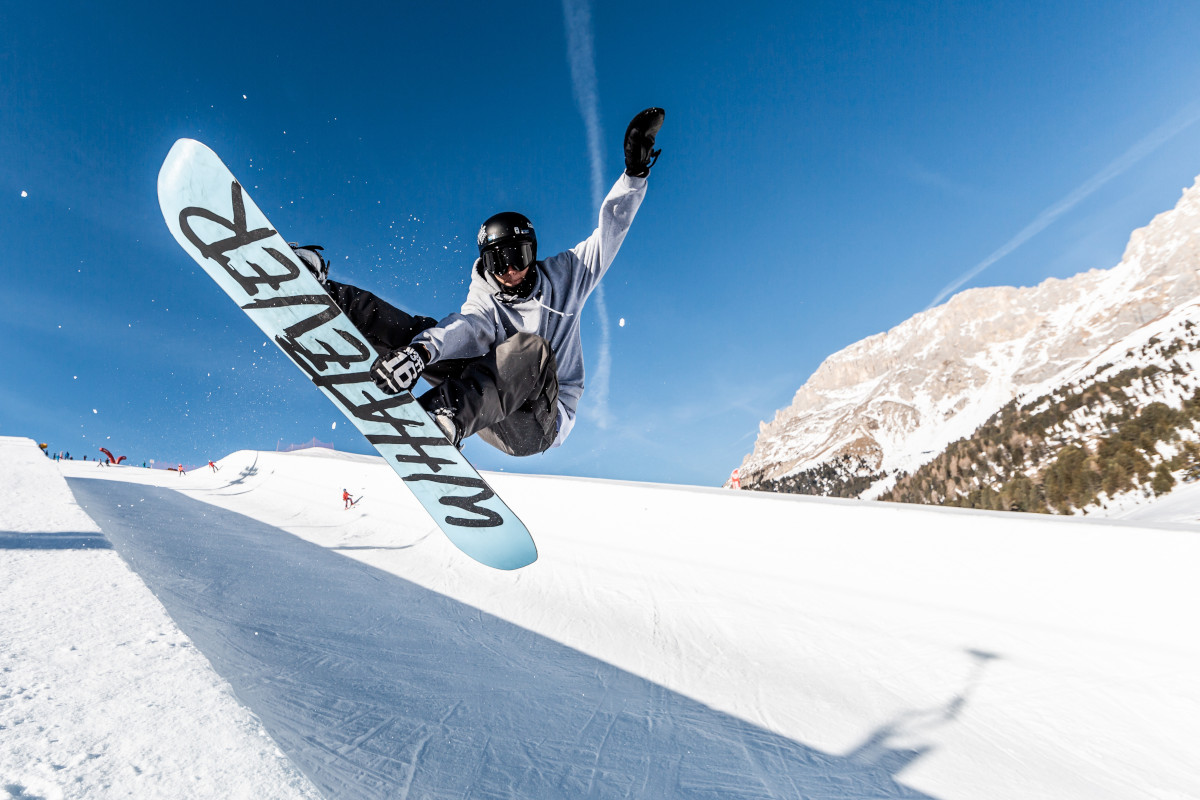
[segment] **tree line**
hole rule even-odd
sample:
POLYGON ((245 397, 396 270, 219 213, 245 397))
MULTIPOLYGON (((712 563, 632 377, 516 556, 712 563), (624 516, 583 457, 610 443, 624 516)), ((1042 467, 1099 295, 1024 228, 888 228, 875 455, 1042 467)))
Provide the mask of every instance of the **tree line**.
MULTIPOLYGON (((894 487, 880 499, 996 510, 1014 510, 1045 513, 1068 513, 1099 502, 1101 491, 1109 497, 1138 487, 1159 494, 1169 492, 1175 483, 1174 471, 1186 469, 1189 478, 1200 477, 1200 446, 1180 436, 1200 419, 1200 388, 1177 409, 1158 401, 1142 406, 1129 389, 1137 381, 1148 394, 1160 389, 1161 368, 1155 365, 1126 369, 1109 378, 1085 386, 1075 385, 1061 395, 1046 395, 1031 403, 1010 402, 970 437, 954 442, 940 455, 911 474, 900 475, 894 487), (1172 443, 1177 453, 1165 459, 1158 446, 1172 443)), ((1174 362, 1169 372, 1183 372, 1174 362)))

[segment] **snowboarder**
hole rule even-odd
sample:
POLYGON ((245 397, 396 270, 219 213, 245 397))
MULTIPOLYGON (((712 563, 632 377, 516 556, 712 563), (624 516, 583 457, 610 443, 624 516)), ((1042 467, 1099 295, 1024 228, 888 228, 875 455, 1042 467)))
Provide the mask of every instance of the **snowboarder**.
POLYGON ((514 457, 533 455, 562 444, 572 430, 585 383, 579 320, 584 303, 610 266, 645 195, 648 174, 661 151, 653 148, 666 113, 653 107, 637 114, 627 127, 624 140, 625 170, 603 201, 597 230, 571 250, 538 261, 535 227, 525 216, 514 212, 497 213, 482 224, 477 237, 479 256, 473 265, 468 296, 460 311, 440 320, 407 314, 367 291, 328 279, 328 262, 320 254, 321 246, 292 247, 379 354, 370 372, 379 389, 390 394, 411 390, 423 374, 431 388, 418 399, 456 446, 472 434, 514 457))

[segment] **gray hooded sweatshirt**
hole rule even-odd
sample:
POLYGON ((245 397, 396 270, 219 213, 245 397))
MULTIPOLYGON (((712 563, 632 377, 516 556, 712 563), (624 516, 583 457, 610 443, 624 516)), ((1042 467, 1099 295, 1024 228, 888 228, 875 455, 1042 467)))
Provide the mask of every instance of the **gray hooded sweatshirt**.
POLYGON ((537 278, 530 294, 523 298, 508 293, 477 259, 473 268, 469 291, 460 313, 451 314, 412 340, 425 346, 431 355, 431 363, 443 359, 473 358, 484 355, 516 333, 534 333, 546 339, 555 355, 558 374, 558 435, 552 447, 561 445, 574 426, 576 410, 584 389, 584 362, 580 334, 581 312, 585 302, 611 264, 646 193, 647 180, 622 174, 602 203, 597 230, 573 248, 537 263, 537 278))

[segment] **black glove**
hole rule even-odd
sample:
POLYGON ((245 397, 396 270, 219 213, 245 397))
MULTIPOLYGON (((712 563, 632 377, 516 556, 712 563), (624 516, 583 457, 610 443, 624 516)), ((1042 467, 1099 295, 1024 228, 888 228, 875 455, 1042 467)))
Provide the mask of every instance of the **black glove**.
POLYGON ((370 369, 371 378, 382 391, 389 394, 394 394, 412 389, 429 362, 429 357, 424 347, 419 345, 394 350, 377 358, 370 369))
POLYGON ((328 277, 329 267, 329 262, 324 259, 318 251, 324 250, 322 246, 312 245, 299 246, 296 242, 288 244, 299 259, 309 270, 323 287, 328 277))
POLYGON ((626 131, 624 141, 624 154, 627 174, 633 177, 646 177, 662 150, 653 150, 655 139, 664 121, 665 113, 664 109, 651 107, 637 114, 629 124, 626 131))

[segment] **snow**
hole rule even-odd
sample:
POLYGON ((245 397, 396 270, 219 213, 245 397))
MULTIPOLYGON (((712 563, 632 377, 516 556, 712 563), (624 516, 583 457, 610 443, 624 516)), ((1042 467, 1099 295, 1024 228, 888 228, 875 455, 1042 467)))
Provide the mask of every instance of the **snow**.
MULTIPOLYGON (((0 788, 14 797, 308 797, 623 797, 1170 798, 1200 797, 1193 756, 1200 739, 1200 644, 1193 619, 1200 592, 1193 578, 1200 547, 1195 527, 1164 525, 1143 507, 1140 525, 506 473, 487 476, 534 532, 541 558, 515 574, 488 570, 456 552, 378 459, 314 449, 290 453, 238 452, 190 474, 47 460, 28 439, 0 438, 0 725, 0 788), (105 527, 106 537, 71 499, 63 475, 105 527), (344 511, 342 488, 364 500, 344 511), (309 597, 290 617, 285 597, 309 597)), ((1200 517, 1200 494, 1195 513, 1163 508, 1163 520, 1200 517)))
POLYGON ((1132 493, 1132 497, 1119 497, 1119 502, 1111 503, 1108 509, 1089 509, 1089 513, 1094 513, 1111 518, 1135 523, 1162 522, 1200 527, 1200 483, 1184 483, 1182 472, 1175 474, 1178 484, 1167 494, 1156 498, 1150 503, 1132 493))
POLYGON ((197 651, 75 502, 57 468, 30 440, 0 436, 0 675, 0 797, 21 798, 104 797, 171 797, 306 798, 319 796, 197 651))

